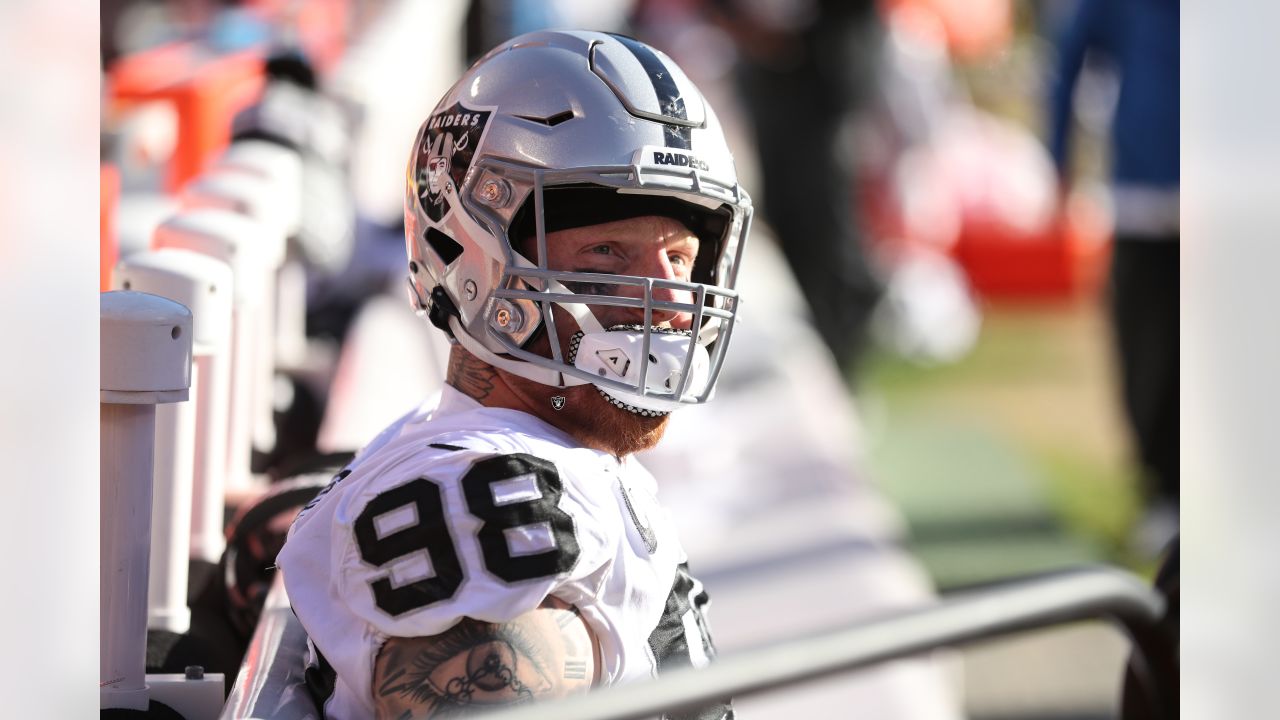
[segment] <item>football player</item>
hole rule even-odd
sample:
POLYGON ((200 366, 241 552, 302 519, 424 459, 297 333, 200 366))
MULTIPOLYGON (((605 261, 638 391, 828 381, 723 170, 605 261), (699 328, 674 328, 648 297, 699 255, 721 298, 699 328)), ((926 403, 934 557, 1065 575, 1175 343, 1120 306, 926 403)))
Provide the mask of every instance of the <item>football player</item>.
MULTIPOLYGON (((705 664, 714 653, 704 614, 708 596, 692 576, 668 515, 657 503, 655 481, 632 457, 661 439, 670 411, 710 399, 737 316, 739 300, 734 284, 752 213, 716 117, 698 90, 668 57, 631 38, 598 33, 549 31, 520 36, 491 51, 468 70, 423 123, 409 159, 405 208, 410 302, 454 343, 443 395, 387 427, 298 517, 278 560, 293 607, 311 642, 308 683, 328 718, 437 717, 561 696, 601 685, 652 677, 670 667, 705 664)), ((712 719, 733 717, 727 700, 686 716, 712 719)))

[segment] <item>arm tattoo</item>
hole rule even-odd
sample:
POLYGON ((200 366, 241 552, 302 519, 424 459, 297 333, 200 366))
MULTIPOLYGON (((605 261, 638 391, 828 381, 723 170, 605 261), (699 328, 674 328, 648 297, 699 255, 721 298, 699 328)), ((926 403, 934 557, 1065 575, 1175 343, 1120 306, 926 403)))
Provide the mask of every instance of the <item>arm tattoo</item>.
POLYGON ((491 366, 481 361, 461 348, 455 347, 450 354, 447 376, 447 382, 461 392, 478 401, 482 401, 490 395, 494 389, 496 370, 491 366))
POLYGON ((404 647, 407 643, 387 643, 388 656, 386 662, 388 669, 375 691, 379 698, 398 697, 411 700, 414 705, 430 707, 432 717, 449 717, 486 697, 495 700, 518 704, 532 700, 535 691, 545 691, 549 686, 544 658, 516 626, 500 626, 464 619, 453 629, 435 638, 436 642, 424 647, 404 647), (444 668, 455 658, 465 661, 452 663, 458 667, 444 668))
POLYGON ((520 705, 542 698, 558 697, 589 688, 597 673, 594 645, 576 610, 556 601, 507 623, 493 624, 466 618, 442 634, 424 638, 389 638, 375 660, 373 697, 379 718, 423 717, 448 719, 499 706, 520 705))

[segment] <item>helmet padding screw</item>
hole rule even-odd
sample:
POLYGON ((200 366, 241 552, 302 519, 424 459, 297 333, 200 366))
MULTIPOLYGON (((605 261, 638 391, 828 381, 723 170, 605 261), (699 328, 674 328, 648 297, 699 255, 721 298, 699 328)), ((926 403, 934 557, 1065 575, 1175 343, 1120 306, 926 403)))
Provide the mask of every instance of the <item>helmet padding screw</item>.
POLYGON ((510 197, 511 193, 509 185, 503 181, 495 179, 490 179, 483 182, 478 192, 479 199, 485 204, 495 208, 505 206, 510 197))
POLYGON ((497 307, 494 312, 494 322, 500 331, 511 334, 519 332, 524 324, 524 316, 520 309, 507 301, 504 300, 499 302, 497 307))

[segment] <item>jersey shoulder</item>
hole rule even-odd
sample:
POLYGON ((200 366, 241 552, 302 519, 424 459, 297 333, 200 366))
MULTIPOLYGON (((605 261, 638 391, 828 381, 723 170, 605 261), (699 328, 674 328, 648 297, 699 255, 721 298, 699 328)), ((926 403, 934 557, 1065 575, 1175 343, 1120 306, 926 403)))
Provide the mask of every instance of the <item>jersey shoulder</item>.
POLYGON ((505 622, 539 606, 550 594, 567 585, 590 585, 614 556, 617 528, 607 515, 610 506, 589 480, 593 470, 574 450, 521 433, 455 430, 436 434, 410 433, 388 444, 353 466, 326 517, 324 531, 329 537, 332 590, 359 616, 384 635, 407 637, 437 635, 465 617, 488 622, 505 622))

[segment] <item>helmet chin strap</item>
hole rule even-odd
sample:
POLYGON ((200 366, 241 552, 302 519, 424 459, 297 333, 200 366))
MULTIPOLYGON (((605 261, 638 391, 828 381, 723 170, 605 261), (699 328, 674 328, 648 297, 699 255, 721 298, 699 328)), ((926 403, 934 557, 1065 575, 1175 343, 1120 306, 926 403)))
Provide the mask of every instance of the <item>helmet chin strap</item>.
MULTIPOLYGON (((587 303, 564 303, 560 306, 574 318, 581 330, 585 333, 595 333, 605 331, 602 326, 591 311, 587 303)), ((574 293, 557 280, 549 279, 548 284, 549 288, 558 293, 574 295, 574 293)))
POLYGON ((540 367, 528 362, 505 357, 495 354, 468 334, 457 317, 449 317, 449 324, 454 337, 463 348, 485 363, 537 383, 554 387, 563 387, 587 384, 587 381, 567 376, 558 371, 540 367))
MULTIPOLYGON (((536 383, 553 387, 568 387, 593 384, 612 402, 632 412, 640 414, 664 414, 681 406, 679 401, 603 387, 593 382, 568 375, 560 371, 539 366, 531 362, 500 355, 490 350, 465 331, 459 318, 452 315, 448 321, 455 340, 471 354, 487 364, 536 383)), ((576 351, 579 343, 593 344, 592 338, 612 337, 611 348, 626 355, 626 366, 633 376, 640 366, 643 331, 606 332, 586 303, 557 303, 574 318, 582 332, 568 358, 562 359, 566 364, 597 374, 605 374, 601 368, 584 364, 576 351)), ((650 342, 650 358, 661 358, 654 364, 666 366, 664 378, 672 377, 671 371, 683 365, 686 343, 695 343, 694 351, 699 353, 703 361, 696 365, 695 372, 705 372, 706 351, 691 337, 681 342, 681 348, 668 347, 667 337, 659 335, 650 342)), ((547 286, 556 293, 574 294, 560 282, 550 279, 547 286)), ((666 388, 653 387, 654 390, 671 389, 669 383, 666 388)))
MULTIPOLYGON (((575 320, 582 331, 587 333, 604 331, 602 327, 586 303, 562 303, 561 307, 575 320)), ((522 254, 513 250, 512 254, 515 268, 541 269, 522 254)), ((548 289, 557 293, 571 295, 577 295, 556 279, 546 279, 548 289)), ((540 322, 547 323, 546 318, 541 318, 540 322)), ((527 280, 521 279, 524 284, 529 285, 527 280)))
POLYGON ((573 365, 591 375, 617 380, 632 387, 619 388, 603 384, 593 383, 614 404, 633 413, 644 415, 666 414, 685 405, 674 393, 701 393, 705 390, 709 371, 708 352, 687 332, 652 327, 647 333, 640 325, 616 326, 607 332, 579 335, 572 346, 573 365), (685 378, 686 364, 690 377, 685 378))
MULTIPOLYGON (((458 316, 451 316, 448 321, 454 337, 463 348, 485 363, 531 381, 553 387, 570 387, 596 383, 567 375, 560 371, 542 367, 529 362, 499 355, 490 350, 465 331, 458 316)), ((625 401, 623 408, 643 414, 653 411, 660 415, 680 407, 680 402, 625 392, 596 385, 612 402, 625 401)), ((604 336, 607 332, 592 312, 588 303, 557 302, 574 319, 585 338, 604 336)), ((674 366, 682 365, 683 353, 672 353, 659 342, 651 346, 651 352, 674 366)), ((626 354, 635 367, 640 367, 640 357, 630 357, 640 352, 640 342, 622 343, 618 349, 626 354)), ((547 279, 547 289, 559 294, 577 295, 556 279, 547 279)), ((701 334, 707 342, 718 334, 718 323, 708 323, 701 334)), ((536 267, 519 253, 513 253, 516 266, 536 267)), ((587 370, 573 358, 562 358, 565 364, 587 370)), ((706 351, 695 345, 697 351, 701 351, 704 370, 706 351)), ((544 316, 539 321, 546 324, 549 319, 544 316)), ((555 339, 557 343, 561 331, 557 329, 555 339)), ((690 338, 687 342, 696 344, 697 340, 690 338)))

